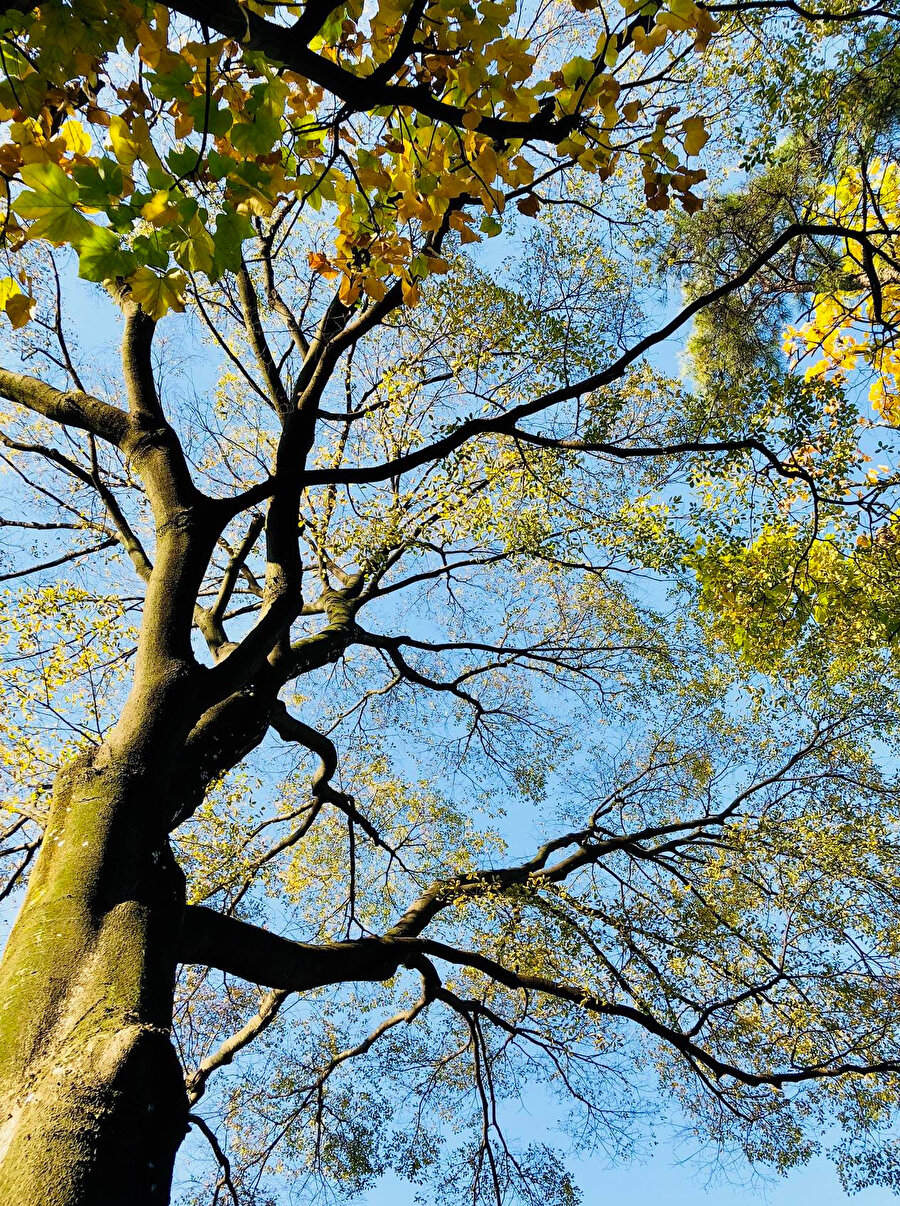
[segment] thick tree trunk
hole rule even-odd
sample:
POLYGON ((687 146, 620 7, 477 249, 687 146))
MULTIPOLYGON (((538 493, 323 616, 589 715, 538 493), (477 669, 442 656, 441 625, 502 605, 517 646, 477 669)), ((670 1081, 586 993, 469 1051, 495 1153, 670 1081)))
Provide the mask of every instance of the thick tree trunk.
POLYGON ((0 1202, 8 1206, 156 1206, 169 1200, 174 1155, 186 1130, 187 1105, 181 1071, 170 1038, 176 948, 184 902, 183 879, 168 847, 160 776, 104 747, 60 774, 45 841, 0 967, 0 1202))

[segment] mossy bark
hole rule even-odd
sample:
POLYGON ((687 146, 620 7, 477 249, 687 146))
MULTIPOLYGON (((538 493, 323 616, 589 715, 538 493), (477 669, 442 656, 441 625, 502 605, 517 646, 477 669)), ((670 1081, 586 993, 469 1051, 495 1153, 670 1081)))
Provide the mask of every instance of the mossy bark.
POLYGON ((60 774, 44 844, 0 968, 0 1201, 6 1206, 154 1206, 169 1200, 173 1160, 186 1128, 187 1107, 182 1075, 170 1038, 176 951, 184 903, 183 878, 169 850, 160 793, 167 787, 143 759, 121 758, 107 744, 60 774))

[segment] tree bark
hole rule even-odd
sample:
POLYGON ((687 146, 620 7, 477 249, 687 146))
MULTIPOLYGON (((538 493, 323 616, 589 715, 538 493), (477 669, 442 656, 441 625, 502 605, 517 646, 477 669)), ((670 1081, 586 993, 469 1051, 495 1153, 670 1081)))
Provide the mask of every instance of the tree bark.
POLYGON ((60 774, 43 847, 0 967, 0 1202, 8 1206, 156 1206, 169 1200, 174 1157, 187 1127, 187 1102, 181 1069, 170 1038, 177 945, 184 905, 184 880, 168 846, 165 821, 172 810, 162 804, 168 785, 146 757, 124 756, 107 743, 60 774))

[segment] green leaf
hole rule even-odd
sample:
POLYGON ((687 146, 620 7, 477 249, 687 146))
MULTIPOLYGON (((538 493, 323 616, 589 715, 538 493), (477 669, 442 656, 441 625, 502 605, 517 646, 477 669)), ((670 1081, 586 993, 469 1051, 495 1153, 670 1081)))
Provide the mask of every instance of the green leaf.
POLYGON ((108 157, 104 157, 95 164, 79 164, 72 169, 72 176, 78 185, 78 197, 81 204, 93 208, 104 209, 113 201, 121 197, 124 189, 124 179, 122 169, 116 161, 108 157))
POLYGON ((198 96, 186 106, 187 110, 194 119, 195 125, 198 132, 202 133, 205 127, 207 133, 215 137, 222 137, 226 135, 233 125, 233 115, 228 108, 219 108, 215 105, 211 105, 208 115, 206 111, 206 96, 198 96))
POLYGON ((253 228, 249 218, 228 208, 218 215, 213 239, 215 250, 212 279, 217 279, 226 271, 236 272, 240 267, 242 242, 253 235, 253 228))
POLYGON ((161 167, 151 166, 147 168, 147 182, 154 191, 170 189, 173 186, 174 182, 170 174, 161 167))
POLYGON ((37 72, 31 72, 23 77, 14 81, 10 78, 3 79, 0 83, 0 104, 3 108, 18 109, 27 116, 34 117, 39 114, 47 96, 47 84, 37 72))
POLYGON ((179 179, 192 173, 198 166, 198 151, 192 147, 186 147, 181 150, 173 150, 168 153, 166 161, 174 174, 179 179))
POLYGON ((130 275, 136 268, 135 256, 121 246, 120 241, 110 229, 94 225, 89 235, 82 240, 79 250, 79 275, 84 279, 97 282, 130 275))
POLYGON ((76 208, 79 198, 78 184, 71 179, 55 163, 27 165, 21 169, 22 178, 32 191, 21 193, 11 208, 19 215, 31 221, 28 238, 43 238, 56 245, 68 243, 75 244, 90 231, 91 224, 76 208))
POLYGON ((177 234, 185 236, 172 243, 172 253, 178 264, 190 271, 208 273, 213 267, 216 249, 213 237, 196 214, 186 228, 180 228, 177 234))
POLYGON ((169 242, 160 231, 156 231, 149 235, 141 235, 135 238, 133 244, 133 249, 141 263, 160 269, 167 268, 169 261, 169 242))
POLYGON ((565 83, 571 87, 588 82, 596 73, 596 67, 592 60, 580 56, 576 56, 563 66, 562 73, 565 83))
POLYGON ((234 148, 244 155, 264 155, 269 153, 281 135, 283 111, 288 90, 284 82, 276 78, 253 88, 244 109, 250 120, 237 123, 231 128, 230 139, 234 148))
POLYGON ((230 140, 235 149, 242 155, 264 155, 270 152, 281 129, 268 123, 252 121, 236 123, 231 127, 230 140))
POLYGON ((226 177, 234 165, 234 161, 228 157, 222 155, 215 150, 211 150, 208 155, 207 159, 209 171, 213 179, 217 181, 226 177))
POLYGON ((169 101, 183 99, 194 74, 193 68, 184 58, 172 56, 170 69, 164 73, 147 73, 144 78, 148 81, 150 92, 161 100, 169 101))

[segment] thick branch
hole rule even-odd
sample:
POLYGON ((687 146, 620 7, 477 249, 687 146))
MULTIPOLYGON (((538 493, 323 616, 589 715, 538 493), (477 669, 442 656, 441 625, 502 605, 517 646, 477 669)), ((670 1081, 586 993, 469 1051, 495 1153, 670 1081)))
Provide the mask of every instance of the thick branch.
POLYGON ((386 981, 393 977, 406 954, 398 947, 392 947, 374 938, 320 945, 296 942, 201 906, 187 906, 179 949, 179 961, 214 967, 251 982, 275 989, 302 991, 336 983, 355 981, 386 981))
MULTIPOLYGON (((307 44, 315 22, 308 23, 301 17, 292 28, 279 25, 261 16, 234 0, 214 3, 209 0, 177 0, 168 7, 198 21, 285 66, 324 88, 344 102, 349 112, 367 112, 377 108, 408 107, 437 121, 462 130, 467 110, 440 100, 426 85, 405 85, 382 82, 377 75, 360 76, 310 50, 307 44)), ((481 133, 494 138, 539 141, 556 145, 575 129, 582 119, 578 113, 555 119, 542 110, 529 120, 513 120, 483 115, 476 129, 481 133)))
POLYGON ((72 426, 89 432, 118 447, 122 447, 131 431, 127 414, 119 408, 78 390, 61 391, 34 377, 0 368, 0 395, 64 426, 72 426))
POLYGON ((894 1061, 819 1063, 789 1070, 749 1071, 716 1056, 684 1032, 631 1005, 601 999, 582 987, 516 971, 479 952, 464 951, 439 941, 417 938, 371 939, 323 945, 297 943, 199 906, 187 907, 179 954, 182 961, 212 966, 255 983, 283 990, 305 991, 335 983, 389 980, 401 966, 418 967, 423 955, 475 970, 508 989, 553 997, 596 1015, 630 1021, 674 1048, 691 1063, 708 1069, 716 1079, 728 1077, 751 1087, 770 1085, 775 1087, 840 1076, 900 1072, 900 1064, 894 1061))
POLYGON ((135 303, 125 298, 123 305, 125 324, 121 350, 123 374, 130 411, 133 417, 143 423, 154 423, 162 421, 162 413, 156 387, 151 358, 153 339, 156 323, 135 303))

